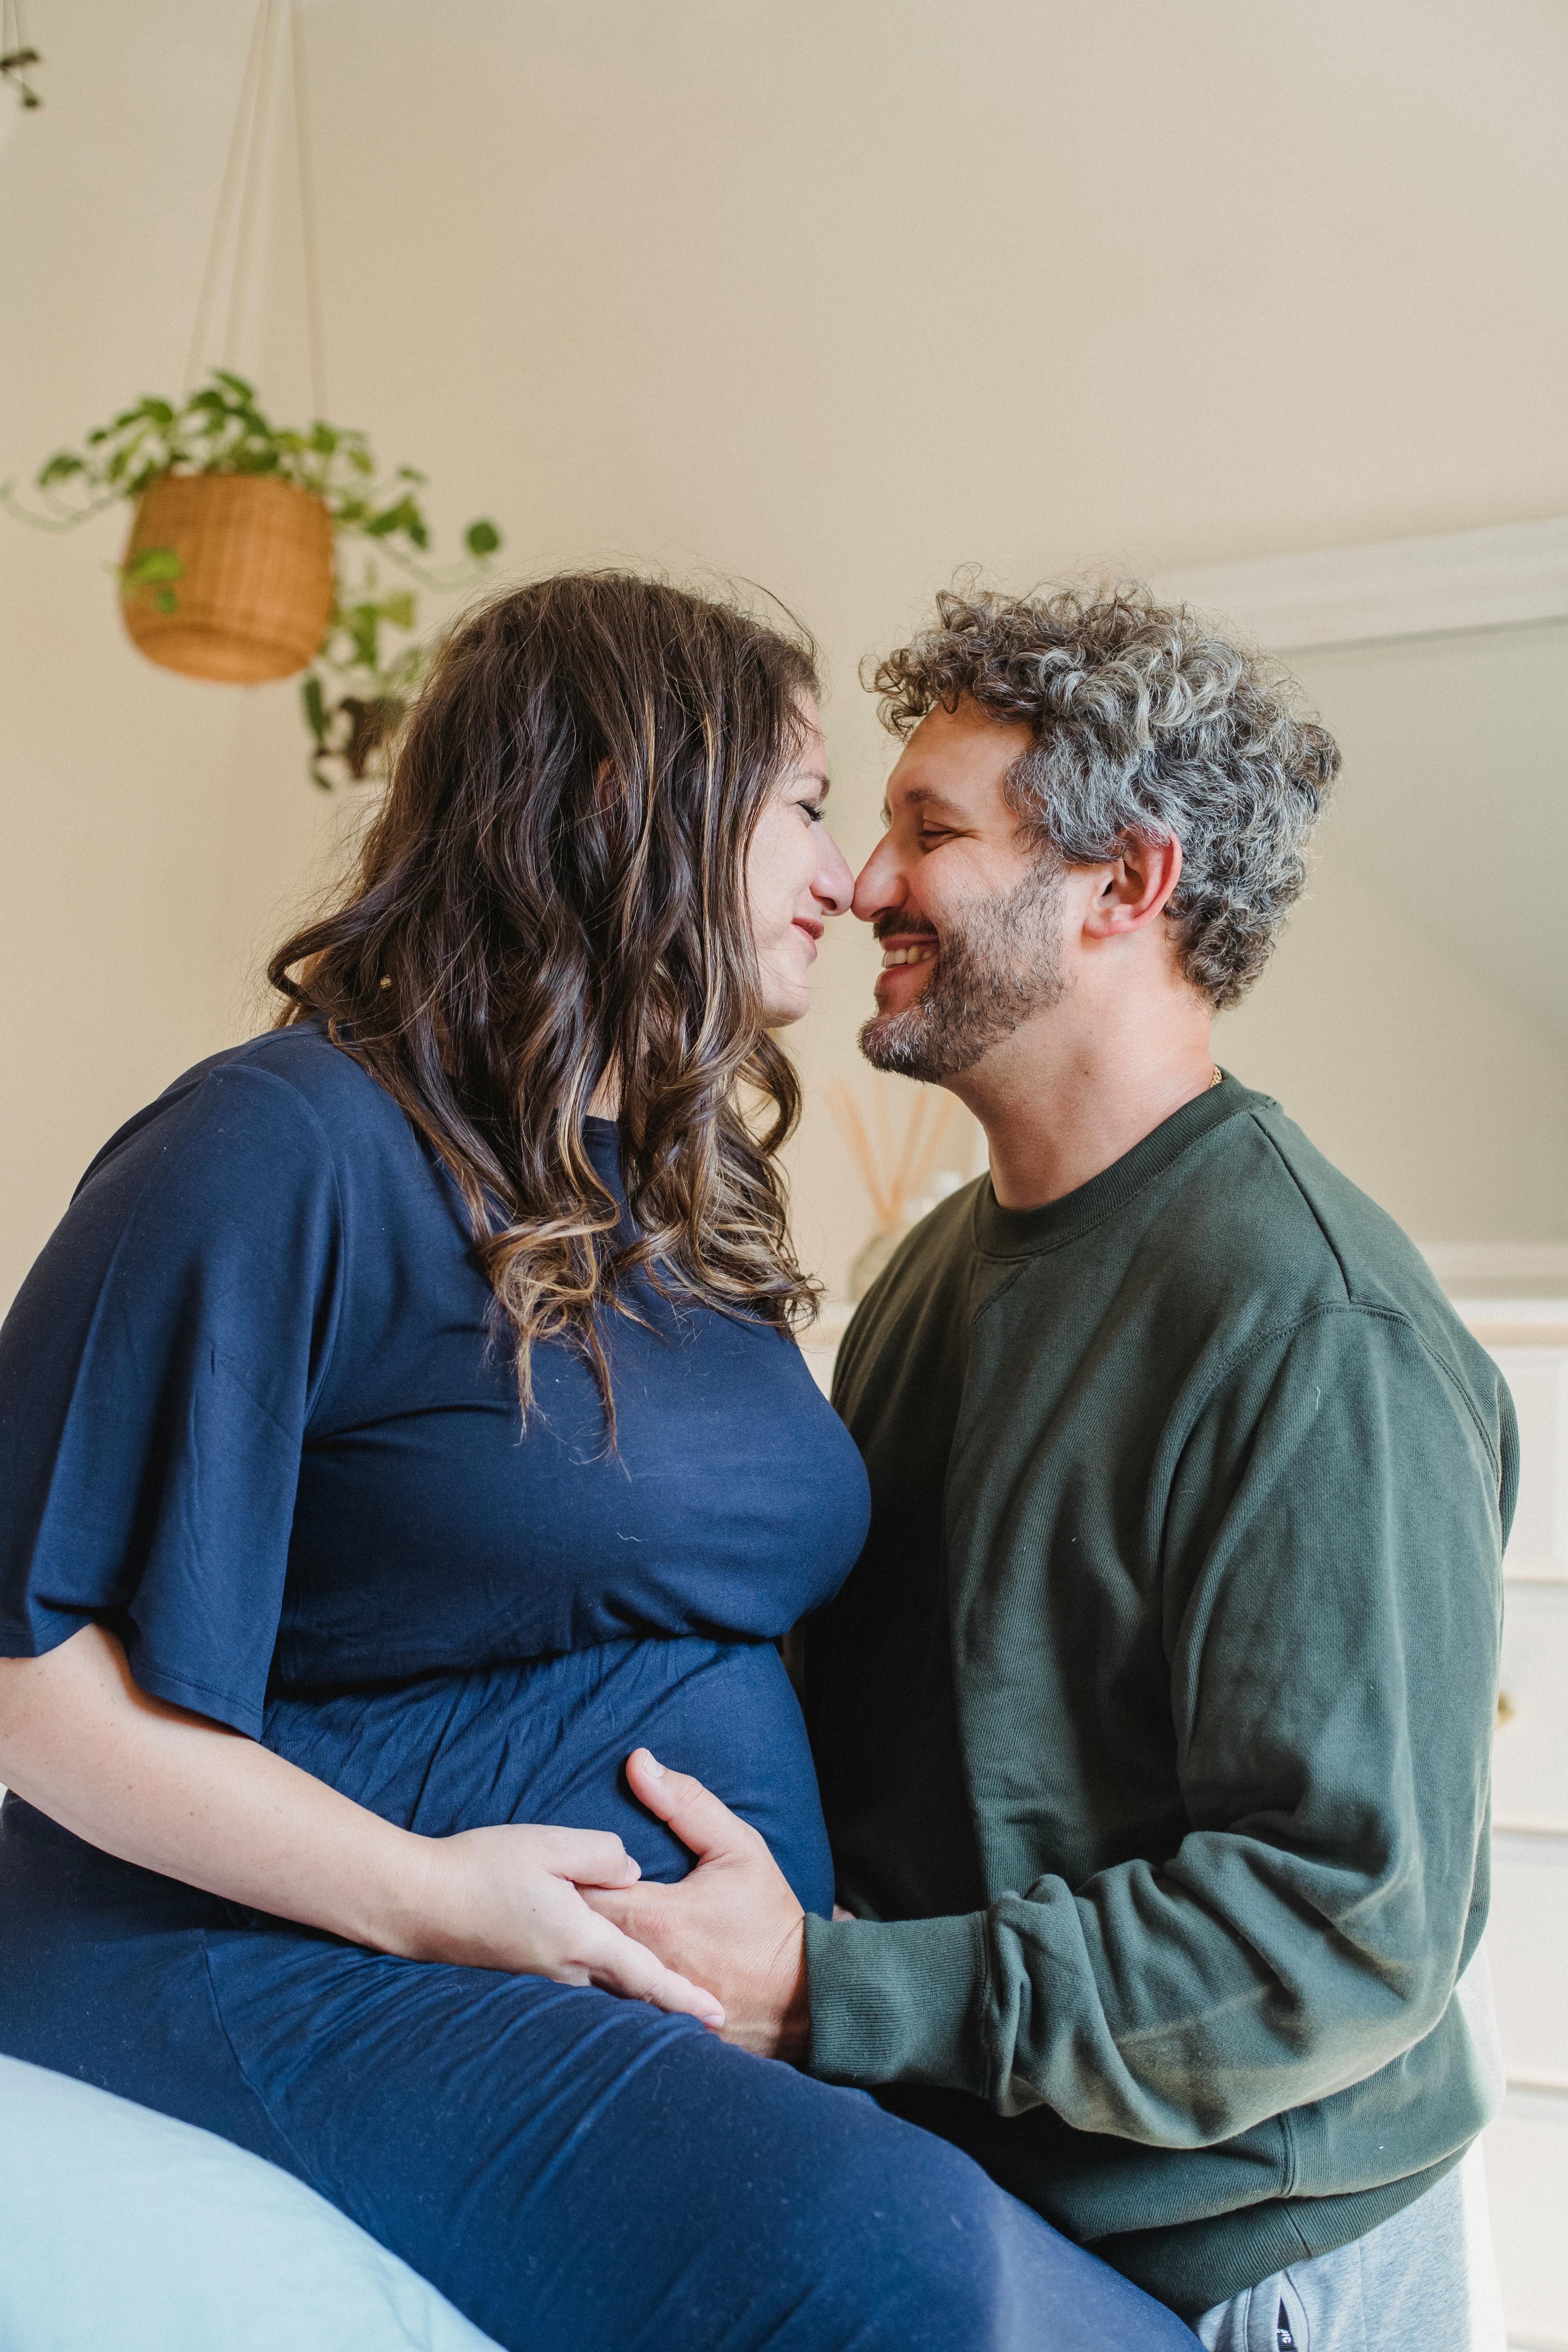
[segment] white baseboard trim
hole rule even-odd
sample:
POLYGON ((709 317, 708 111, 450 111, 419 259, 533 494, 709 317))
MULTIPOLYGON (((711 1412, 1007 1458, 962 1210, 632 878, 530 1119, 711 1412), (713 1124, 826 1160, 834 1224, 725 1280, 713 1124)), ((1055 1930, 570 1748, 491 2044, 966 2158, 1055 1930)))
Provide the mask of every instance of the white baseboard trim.
POLYGON ((1280 652, 1345 644, 1479 630, 1568 617, 1568 518, 1423 538, 1378 542, 1176 569, 1158 574, 1152 584, 1163 600, 1185 602, 1240 627, 1258 643, 1280 652))

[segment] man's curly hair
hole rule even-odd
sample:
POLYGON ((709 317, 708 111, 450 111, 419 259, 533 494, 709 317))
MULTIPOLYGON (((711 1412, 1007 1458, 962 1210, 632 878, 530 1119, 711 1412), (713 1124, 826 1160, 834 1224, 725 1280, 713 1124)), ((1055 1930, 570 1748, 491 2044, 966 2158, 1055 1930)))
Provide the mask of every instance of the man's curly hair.
POLYGON ((879 663, 870 681, 884 725, 902 739, 936 706, 952 710, 965 698, 999 721, 1030 724, 1037 744, 1011 769, 1004 789, 1037 847, 1071 865, 1109 862, 1132 835, 1181 842, 1184 871, 1165 911, 1179 929, 1181 971, 1218 1011, 1235 1003, 1263 969, 1283 919, 1305 885, 1304 848, 1329 797, 1341 761, 1334 739, 1299 709, 1293 683, 1281 669, 1214 635, 1189 608, 1160 605, 1142 584, 1011 598, 965 583, 938 595, 936 625, 879 663))

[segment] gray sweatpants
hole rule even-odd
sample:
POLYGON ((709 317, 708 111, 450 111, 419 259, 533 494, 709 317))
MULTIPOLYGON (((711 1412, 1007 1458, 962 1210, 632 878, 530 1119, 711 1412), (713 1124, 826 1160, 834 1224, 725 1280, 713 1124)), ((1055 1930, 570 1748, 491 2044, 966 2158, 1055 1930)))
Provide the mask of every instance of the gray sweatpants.
POLYGON ((1504 2334, 1486 2205, 1484 2164, 1479 2141, 1456 2168, 1405 2210, 1344 2248, 1275 2274, 1202 2315, 1193 2326, 1207 2352, 1503 2352, 1504 2334))

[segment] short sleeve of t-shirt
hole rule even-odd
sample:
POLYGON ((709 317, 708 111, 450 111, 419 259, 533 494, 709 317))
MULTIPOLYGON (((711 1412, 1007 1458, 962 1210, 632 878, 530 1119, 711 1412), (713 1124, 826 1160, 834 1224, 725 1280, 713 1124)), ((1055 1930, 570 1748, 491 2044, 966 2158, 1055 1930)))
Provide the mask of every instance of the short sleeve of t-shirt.
POLYGON ((258 1733, 282 1597, 304 1432, 331 1343, 342 1285, 343 1224, 330 1143, 309 1101, 287 1078, 231 1058, 189 1079, 120 1133, 96 1160, 0 1330, 0 1655, 37 1656, 95 1620, 117 1633, 143 1690, 253 1736, 258 1733))

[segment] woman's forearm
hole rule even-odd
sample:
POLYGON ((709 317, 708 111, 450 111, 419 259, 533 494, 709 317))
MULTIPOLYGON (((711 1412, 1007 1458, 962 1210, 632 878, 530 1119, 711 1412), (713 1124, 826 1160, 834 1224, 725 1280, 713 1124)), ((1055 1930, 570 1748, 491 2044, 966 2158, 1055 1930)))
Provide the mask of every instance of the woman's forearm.
POLYGON ((121 1645, 103 1629, 90 1625, 40 1659, 0 1661, 0 1778, 27 1801, 87 1842, 109 1853, 227 1898, 333 1932, 383 1951, 419 1954, 423 1885, 431 1842, 395 1827, 251 1739, 143 1694, 132 1677, 121 1645))
POLYGON ((89 1625, 40 1659, 0 1659, 0 1779, 48 1817, 101 1851, 208 1892, 393 1955, 541 1975, 639 1999, 721 2026, 721 2006, 592 1909, 579 1890, 626 1888, 640 1874, 616 1835, 545 1824, 489 1824, 434 1839, 399 1829, 247 1738, 152 1697, 136 1685, 121 1644, 102 1628, 89 1625))

